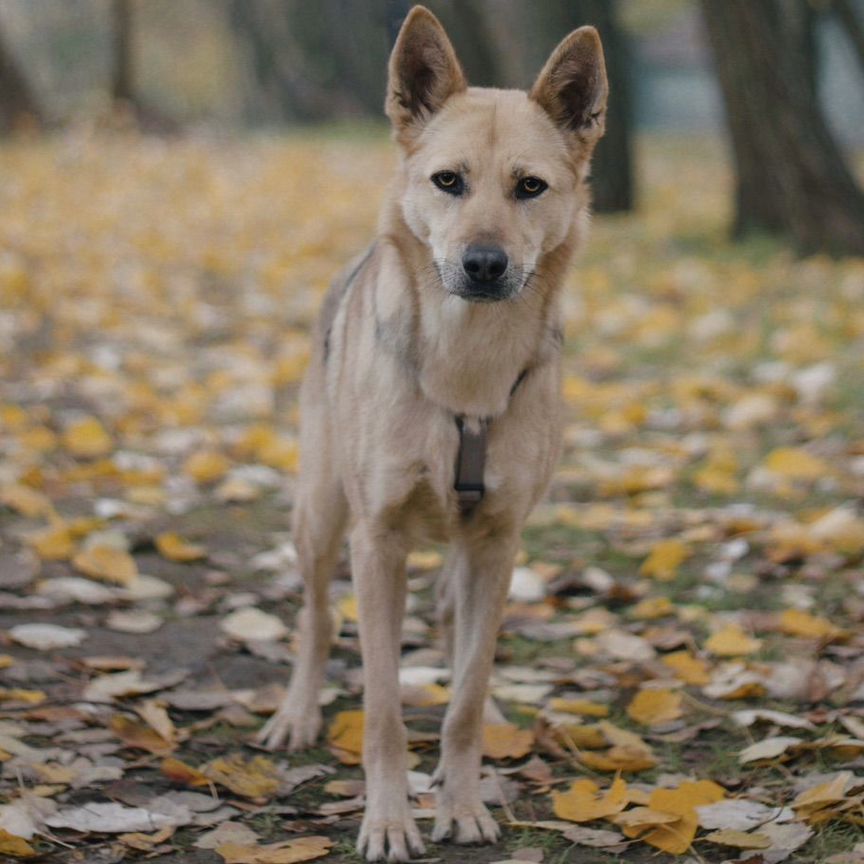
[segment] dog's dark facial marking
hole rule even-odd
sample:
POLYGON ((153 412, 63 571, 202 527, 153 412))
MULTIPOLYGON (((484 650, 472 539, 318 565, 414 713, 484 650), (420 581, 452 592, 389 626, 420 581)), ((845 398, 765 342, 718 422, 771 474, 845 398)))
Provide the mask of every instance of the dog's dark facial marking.
POLYGON ((517 199, 524 200, 538 197, 548 188, 548 184, 540 178, 532 176, 528 176, 520 179, 517 183, 514 194, 517 199))
POLYGON ((464 194, 466 188, 464 180, 461 174, 453 171, 441 171, 432 175, 431 179, 437 188, 451 195, 458 197, 464 194))

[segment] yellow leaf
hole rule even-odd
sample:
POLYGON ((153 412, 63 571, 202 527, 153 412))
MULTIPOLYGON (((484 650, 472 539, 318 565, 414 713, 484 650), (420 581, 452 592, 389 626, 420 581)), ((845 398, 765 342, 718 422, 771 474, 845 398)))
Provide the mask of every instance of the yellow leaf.
POLYGON ((675 611, 675 606, 667 597, 654 597, 642 600, 636 606, 631 609, 629 613, 631 617, 637 620, 652 620, 672 615, 675 611))
POLYGON ((92 416, 81 419, 69 426, 63 434, 63 443, 68 452, 77 457, 86 458, 95 458, 109 454, 113 449, 114 444, 110 436, 98 419, 92 416))
POLYGON ((798 795, 791 805, 798 813, 800 817, 807 819, 815 813, 831 805, 845 800, 847 788, 855 782, 851 772, 842 772, 831 780, 806 790, 798 795))
POLYGON ((38 705, 45 701, 46 695, 43 691, 13 688, 6 688, 0 687, 0 703, 8 701, 11 702, 17 702, 32 705, 38 705))
POLYGON ((609 817, 622 811, 628 803, 627 785, 623 779, 617 777, 608 791, 601 794, 599 788, 592 780, 580 779, 573 782, 569 790, 563 793, 552 792, 554 814, 560 818, 575 822, 586 822, 609 817))
POLYGON ((604 753, 586 752, 580 752, 578 758, 585 766, 599 771, 635 773, 651 769, 657 765, 657 760, 650 751, 634 747, 615 745, 604 753))
POLYGON ((29 536, 28 541, 42 560, 50 561, 67 560, 72 557, 76 545, 69 527, 62 523, 43 531, 29 536))
POLYGON ((224 860, 226 864, 296 864, 326 856, 333 844, 334 840, 321 836, 311 836, 289 841, 260 846, 254 846, 232 843, 221 844, 215 850, 224 860))
POLYGON ((609 706, 582 699, 554 698, 550 700, 548 707, 553 711, 593 717, 607 717, 609 714, 609 706))
POLYGON ((213 785, 211 781, 202 771, 173 757, 164 758, 160 765, 160 770, 163 775, 173 782, 192 787, 204 787, 213 785))
POLYGON ((678 651, 663 657, 662 662, 674 671, 677 678, 687 684, 701 686, 709 683, 710 679, 708 664, 703 660, 692 655, 685 651, 678 651))
POLYGON ((337 757, 342 764, 353 765, 360 764, 362 760, 364 725, 364 712, 359 710, 340 712, 336 714, 328 730, 328 741, 335 750, 337 757))
POLYGON ((780 629, 784 634, 797 637, 824 640, 833 640, 843 635, 843 631, 825 618, 818 617, 797 609, 787 609, 780 615, 780 629))
POLYGON ((285 438, 278 438, 259 448, 258 457, 261 462, 269 467, 289 473, 296 473, 299 465, 299 448, 296 441, 285 438))
MULTIPOLYGON (((712 781, 685 782, 675 789, 657 789, 652 792, 649 799, 649 810, 679 817, 676 821, 656 825, 646 834, 639 839, 670 854, 683 854, 690 848, 698 827, 698 817, 695 808, 722 800, 725 796, 725 791, 712 781)), ((621 826, 623 833, 629 837, 640 836, 647 826, 621 826)))
POLYGON ((760 650, 762 644, 761 640, 750 637, 737 626, 729 625, 714 633, 705 643, 705 649, 716 656, 731 657, 753 654, 760 650))
POLYGON ((407 560, 407 567, 412 570, 430 570, 438 568, 442 565, 443 561, 440 553, 433 550, 419 550, 409 553, 407 560))
POLYGON ((36 850, 23 838, 15 835, 0 827, 0 854, 7 855, 16 858, 32 858, 37 856, 36 850))
POLYGON ((158 755, 165 755, 173 751, 177 745, 167 740, 147 725, 124 715, 116 715, 111 718, 109 725, 112 731, 128 748, 142 750, 158 755))
POLYGON ((35 518, 46 515, 50 515, 53 511, 52 503, 45 495, 30 487, 22 484, 5 485, 0 492, 0 503, 28 518, 35 518))
POLYGON ((770 452, 764 462, 764 466, 771 472, 793 480, 815 480, 831 474, 831 467, 824 461, 799 448, 786 447, 776 449, 770 452))
POLYGON ((138 577, 138 571, 134 558, 124 551, 107 546, 96 546, 81 551, 73 558, 72 565, 80 572, 94 579, 126 586, 134 584, 138 577))
POLYGON ((504 724, 485 724, 483 728, 483 755, 491 759, 497 760, 511 758, 516 759, 521 758, 531 752, 534 742, 534 734, 529 730, 522 729, 512 724, 506 723, 504 724))
POLYGON ((230 462, 225 456, 217 451, 203 450, 190 455, 186 460, 182 470, 198 484, 209 484, 218 481, 226 474, 230 467, 230 462))
POLYGON ((679 719, 682 714, 682 695, 678 692, 667 690, 652 690, 646 689, 638 692, 627 708, 627 714, 635 721, 643 725, 652 726, 661 725, 679 719))
POLYGON ((640 573, 645 576, 653 577, 659 581, 670 581, 675 580, 679 566, 690 556, 690 550, 684 543, 678 540, 671 539, 662 541, 654 545, 649 555, 640 567, 640 573))
POLYGON ((648 806, 638 806, 619 814, 611 821, 618 826, 626 828, 634 832, 641 832, 660 825, 676 822, 681 817, 676 814, 660 812, 652 809, 648 806))
POLYGON ((270 760, 262 756, 256 756, 246 761, 239 753, 225 758, 217 758, 203 767, 202 771, 206 777, 236 794, 248 798, 270 798, 277 792, 280 784, 277 766, 270 760))
POLYGON ((552 736, 567 747, 579 749, 597 750, 605 748, 609 743, 596 725, 587 725, 563 723, 558 723, 551 728, 552 736))
POLYGON ((4 654, 0 656, 0 670, 8 668, 15 664, 14 658, 9 655, 4 654))
POLYGON ((204 546, 189 543, 175 533, 165 532, 156 536, 155 541, 156 548, 162 556, 169 560, 184 563, 196 561, 206 557, 207 553, 204 546))
POLYGON ((358 602, 356 596, 351 593, 340 598, 337 604, 337 608, 339 612, 345 620, 356 623, 359 619, 359 611, 358 602))

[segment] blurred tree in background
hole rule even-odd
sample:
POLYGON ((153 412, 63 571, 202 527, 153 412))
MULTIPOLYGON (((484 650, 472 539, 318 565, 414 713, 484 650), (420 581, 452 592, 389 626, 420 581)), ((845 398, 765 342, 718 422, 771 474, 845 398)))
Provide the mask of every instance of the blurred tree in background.
POLYGON ((43 118, 43 112, 29 83, 7 44, 1 20, 0 22, 0 132, 7 132, 11 130, 41 125, 43 118))
POLYGON ((806 0, 703 0, 703 9, 724 97, 737 170, 735 232, 739 236, 757 230, 786 235, 801 252, 827 251, 839 253, 864 254, 864 194, 857 185, 828 126, 817 98, 818 61, 813 33, 813 9, 806 0))
MULTIPOLYGON (((799 250, 860 251, 864 242, 864 205, 853 167, 844 161, 844 146, 864 143, 864 86, 864 0, 542 0, 426 0, 451 35, 472 84, 528 88, 554 45, 571 29, 591 22, 602 32, 612 90, 606 135, 596 153, 592 173, 597 212, 629 211, 639 198, 634 153, 636 128, 715 132, 724 106, 736 170, 734 235, 763 231, 789 238, 799 250), (837 82, 837 55, 844 54, 846 84, 826 99, 825 75, 837 82), (708 53, 715 55, 716 77, 709 67, 708 53)), ((0 5, 0 131, 49 119, 58 123, 109 114, 133 121, 144 131, 172 131, 179 123, 272 128, 288 124, 367 120, 381 123, 387 56, 410 0, 237 0, 5 0, 0 5)))

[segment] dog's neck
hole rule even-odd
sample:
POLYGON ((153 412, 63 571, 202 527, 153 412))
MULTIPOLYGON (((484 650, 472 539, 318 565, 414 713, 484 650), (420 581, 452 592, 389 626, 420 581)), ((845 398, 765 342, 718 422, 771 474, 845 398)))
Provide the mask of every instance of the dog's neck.
POLYGON ((397 249, 411 284, 399 287, 399 314, 387 317, 401 322, 402 337, 392 342, 408 350, 419 388, 427 399, 457 415, 492 418, 506 411, 515 382, 522 373, 552 360, 560 347, 560 319, 558 295, 576 240, 576 228, 561 246, 541 257, 532 280, 516 298, 495 303, 472 303, 446 292, 440 282, 429 248, 411 233, 395 207, 385 218, 385 235, 397 249))

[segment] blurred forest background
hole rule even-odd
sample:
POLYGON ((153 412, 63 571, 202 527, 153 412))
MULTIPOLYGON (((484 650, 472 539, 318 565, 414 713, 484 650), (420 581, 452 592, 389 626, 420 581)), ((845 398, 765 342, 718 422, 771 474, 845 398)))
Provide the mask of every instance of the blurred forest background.
MULTIPOLYGON (((0 859, 70 864, 147 860, 165 864, 288 861, 314 831, 322 861, 358 864, 353 848, 363 803, 357 606, 344 562, 332 588, 338 647, 328 668, 327 743, 301 756, 250 750, 250 736, 281 701, 294 653, 302 583, 288 526, 299 462, 297 393, 311 349, 312 323, 331 279, 371 238, 396 157, 382 111, 388 47, 410 3, 403 0, 0 0, 0 859)), ((490 727, 484 785, 505 832, 503 845, 479 851, 438 844, 430 853, 445 864, 522 858, 544 864, 717 861, 745 850, 740 861, 863 864, 864 833, 864 0, 426 0, 445 25, 473 83, 528 87, 553 46, 572 28, 590 22, 601 28, 613 87, 607 129, 592 170, 598 217, 562 292, 565 447, 547 499, 528 523, 498 648, 494 694, 509 722, 490 727), (628 784, 625 798, 651 807, 597 809, 628 784), (704 780, 719 810, 696 812, 704 780)), ((431 782, 447 679, 433 599, 442 550, 425 548, 410 557, 402 689, 421 819, 434 816, 431 782)))
MULTIPOLYGON (((800 251, 864 252, 864 200, 848 155, 864 144, 864 4, 859 0, 701 0, 458 0, 428 0, 452 36, 472 84, 527 87, 553 45, 570 29, 590 21, 602 30, 613 87, 608 131, 595 163, 596 210, 610 212, 631 210, 638 194, 633 137, 642 130, 716 134, 728 126, 738 177, 733 231, 739 235, 755 230, 789 235, 800 251)), ((0 6, 0 130, 48 128, 92 120, 136 123, 147 132, 168 134, 199 127, 230 129, 363 121, 381 123, 387 54, 410 0, 322 0, 314 4, 296 0, 4 0, 0 6)))

